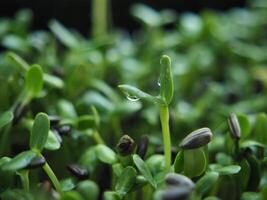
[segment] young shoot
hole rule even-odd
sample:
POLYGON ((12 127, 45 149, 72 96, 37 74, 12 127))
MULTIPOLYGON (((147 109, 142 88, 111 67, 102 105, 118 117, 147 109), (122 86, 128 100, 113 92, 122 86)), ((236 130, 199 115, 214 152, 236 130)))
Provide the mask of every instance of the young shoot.
POLYGON ((169 126, 169 111, 168 107, 171 102, 173 95, 173 80, 171 66, 171 59, 167 55, 163 55, 161 58, 160 63, 161 64, 159 81, 158 82, 160 86, 160 91, 158 96, 153 96, 144 92, 139 89, 132 86, 126 85, 119 85, 118 87, 125 93, 127 97, 134 97, 135 99, 139 99, 147 101, 153 103, 157 106, 159 111, 162 130, 164 148, 164 152, 166 167, 166 171, 170 171, 171 163, 171 140, 169 126))

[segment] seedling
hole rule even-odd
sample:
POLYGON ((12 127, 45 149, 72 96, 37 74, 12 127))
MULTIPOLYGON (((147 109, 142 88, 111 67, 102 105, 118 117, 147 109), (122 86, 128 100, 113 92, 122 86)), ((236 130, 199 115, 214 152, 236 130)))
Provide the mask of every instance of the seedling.
POLYGON ((163 56, 162 56, 160 61, 161 67, 159 80, 160 90, 160 94, 157 96, 153 96, 142 91, 132 86, 126 85, 119 85, 119 87, 126 95, 129 100, 134 101, 141 99, 144 100, 151 102, 157 105, 160 115, 162 130, 164 149, 166 167, 166 171, 170 171, 171 161, 171 142, 169 126, 169 115, 168 106, 171 102, 173 95, 173 82, 171 66, 171 61, 169 57, 165 55, 163 56))

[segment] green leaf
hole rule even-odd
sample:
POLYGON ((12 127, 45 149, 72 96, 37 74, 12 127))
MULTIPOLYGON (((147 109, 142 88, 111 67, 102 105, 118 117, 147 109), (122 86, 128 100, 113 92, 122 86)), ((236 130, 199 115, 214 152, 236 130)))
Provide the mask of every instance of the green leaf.
POLYGON ((45 149, 53 151, 59 149, 61 145, 56 136, 50 129, 48 135, 44 148, 45 148, 45 149))
POLYGON ((239 186, 241 193, 243 190, 244 192, 247 187, 251 172, 250 166, 247 160, 245 159, 243 159, 243 160, 239 162, 240 167, 241 165, 241 169, 240 171, 237 175, 237 182, 241 184, 239 186))
POLYGON ((222 176, 223 175, 228 175, 237 174, 241 169, 241 167, 237 165, 231 165, 223 167, 219 166, 212 169, 212 170, 217 172, 218 173, 222 176))
POLYGON ((220 200, 218 197, 214 196, 211 196, 204 198, 204 200, 220 200))
POLYGON ((3 113, 0 115, 0 129, 12 121, 14 116, 13 117, 13 112, 9 111, 7 111, 3 113))
POLYGON ((148 158, 146 159, 146 163, 148 167, 152 174, 153 175, 155 175, 164 170, 165 170, 165 159, 164 155, 155 154, 153 155, 152 155, 148 158))
POLYGON ((160 16, 156 11, 149 7, 145 5, 141 4, 137 4, 133 6, 131 10, 132 15, 142 22, 143 23, 149 26, 159 26, 161 21, 160 16))
POLYGON ((241 130, 241 135, 242 133, 241 137, 247 138, 250 133, 251 129, 251 125, 249 120, 247 116, 248 115, 241 114, 239 114, 237 115, 241 130))
POLYGON ((61 100, 60 99, 57 105, 58 109, 58 110, 60 114, 60 116, 64 117, 65 118, 76 118, 77 116, 77 114, 74 106, 71 102, 64 99, 61 100))
POLYGON ((16 171, 24 168, 29 165, 32 160, 36 155, 36 153, 32 151, 24 151, 13 158, 8 162, 4 163, 1 168, 2 168, 2 170, 16 171))
POLYGON ((71 178, 68 178, 60 181, 61 188, 63 192, 69 191, 75 188, 76 186, 74 182, 71 178))
POLYGON ((12 159, 8 157, 3 157, 1 158, 0 159, 0 169, 2 165, 10 161, 12 159))
POLYGON ((183 171, 184 167, 184 156, 183 151, 179 151, 176 156, 174 163, 174 172, 179 173, 181 173, 183 171))
POLYGON ((253 130, 252 133, 253 138, 259 142, 265 144, 267 144, 267 115, 265 113, 262 113, 258 114, 256 118, 256 122, 253 130))
POLYGON ((133 156, 133 160, 135 165, 140 172, 147 180, 155 189, 157 187, 156 183, 147 165, 137 154, 134 154, 133 156))
POLYGON ((81 156, 80 158, 80 162, 79 163, 83 166, 85 167, 92 173, 97 166, 99 162, 99 161, 96 154, 96 147, 94 146, 87 148, 81 156))
POLYGON ((76 125, 78 130, 82 130, 91 129, 96 127, 96 121, 94 117, 95 116, 89 115, 82 115, 84 116, 79 116, 76 120, 76 125))
POLYGON ((206 171, 207 162, 205 154, 202 148, 197 148, 199 149, 186 150, 182 153, 184 153, 184 174, 190 178, 199 176, 206 171))
POLYGON ((27 71, 30 67, 28 63, 22 58, 18 55, 13 52, 10 52, 6 53, 6 56, 7 60, 8 60, 16 66, 24 70, 25 71, 27 71))
POLYGON ((31 193, 27 192, 24 190, 17 189, 13 189, 11 190, 7 190, 2 193, 1 194, 0 196, 2 200, 16 200, 14 199, 19 200, 33 200, 35 199, 31 193))
POLYGON ((263 200, 261 197, 260 193, 256 192, 244 192, 241 197, 241 200, 263 200))
POLYGON ((25 79, 25 86, 27 94, 31 97, 37 97, 39 96, 43 86, 43 73, 41 67, 38 65, 34 65, 30 67, 30 69, 26 72, 25 79))
POLYGON ((49 27, 51 30, 60 41, 61 42, 66 46, 70 48, 74 48, 79 46, 79 42, 75 36, 61 24, 57 21, 54 20, 49 23, 49 27))
POLYGON ((35 118, 34 121, 34 123, 31 131, 30 142, 30 148, 33 149, 40 151, 42 150, 46 143, 48 136, 50 127, 50 123, 48 117, 45 113, 38 113, 35 118))
POLYGON ((115 186, 115 189, 117 193, 123 197, 131 190, 135 183, 136 177, 137 174, 135 169, 132 167, 129 166, 124 169, 119 177, 115 186))
POLYGON ((105 191, 103 196, 104 198, 102 199, 107 200, 122 200, 122 198, 118 195, 120 194, 115 193, 117 192, 111 191, 105 191))
POLYGON ((249 162, 250 170, 250 177, 248 182, 248 186, 249 190, 257 190, 260 183, 261 177, 261 164, 257 158, 253 155, 248 155, 247 158, 248 164, 249 162))
POLYGON ((171 101, 173 96, 173 81, 171 65, 171 59, 167 55, 163 55, 161 58, 160 62, 161 66, 160 77, 159 81, 160 87, 160 96, 164 99, 167 104, 170 104, 171 101))
POLYGON ((96 150, 95 148, 97 158, 101 161, 108 164, 113 164, 117 162, 117 157, 115 152, 111 149, 105 145, 101 144, 100 144, 96 146, 96 150))
POLYGON ((75 191, 66 191, 68 192, 64 192, 61 196, 60 200, 83 200, 82 196, 77 192, 75 191))
POLYGON ((165 104, 164 101, 161 100, 161 98, 154 96, 148 94, 135 87, 128 85, 119 85, 118 87, 120 88, 123 93, 125 93, 126 97, 131 101, 135 101, 139 100, 139 99, 148 101, 149 102, 161 105, 163 105, 165 104))
POLYGON ((206 194, 207 194, 208 191, 214 186, 217 181, 219 177, 219 174, 216 172, 209 172, 207 173, 197 181, 196 186, 195 184, 195 189, 198 194, 202 196, 206 194))
POLYGON ((53 87, 58 88, 60 89, 64 87, 64 83, 63 80, 62 80, 59 78, 55 76, 45 73, 44 74, 43 78, 45 82, 49 85, 53 87))
POLYGON ((227 154, 220 152, 221 153, 217 153, 216 156, 216 162, 221 165, 224 166, 231 165, 233 161, 232 157, 227 155, 227 154))
POLYGON ((100 192, 99 186, 94 182, 90 180, 87 180, 79 182, 76 188, 79 193, 81 194, 84 199, 85 200, 98 200, 98 199, 100 192))

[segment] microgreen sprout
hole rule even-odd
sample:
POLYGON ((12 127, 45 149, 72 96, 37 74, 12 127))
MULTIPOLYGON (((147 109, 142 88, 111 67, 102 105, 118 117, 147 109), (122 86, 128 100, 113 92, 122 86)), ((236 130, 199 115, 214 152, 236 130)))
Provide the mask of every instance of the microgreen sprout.
POLYGON ((135 99, 147 100, 147 101, 155 103, 158 106, 160 115, 162 130, 164 149, 166 167, 166 171, 170 171, 171 161, 171 142, 169 126, 169 113, 168 106, 170 103, 172 99, 173 95, 173 82, 171 66, 171 60, 168 56, 164 55, 161 58, 160 63, 161 65, 159 82, 160 88, 160 95, 158 96, 153 96, 146 93, 134 87, 127 85, 119 85, 119 88, 127 95, 125 96, 135 97, 135 99))

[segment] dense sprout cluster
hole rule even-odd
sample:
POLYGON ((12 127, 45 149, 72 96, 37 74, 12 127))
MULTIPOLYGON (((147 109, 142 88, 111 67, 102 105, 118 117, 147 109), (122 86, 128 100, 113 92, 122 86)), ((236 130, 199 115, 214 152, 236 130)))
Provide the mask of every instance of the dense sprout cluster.
MULTIPOLYGON (((0 199, 39 200, 53 199, 72 200, 132 200, 136 199, 175 200, 185 199, 194 200, 236 200, 263 200, 267 199, 267 96, 266 88, 267 82, 267 3, 263 1, 253 1, 245 8, 237 8, 224 12, 204 11, 199 14, 190 13, 178 14, 170 10, 156 11, 144 5, 134 5, 131 11, 134 18, 140 22, 140 28, 131 34, 115 28, 109 31, 107 24, 95 15, 93 35, 89 37, 67 28, 57 21, 51 21, 48 25, 49 30, 31 31, 32 13, 28 10, 23 10, 17 13, 13 19, 0 19, 0 94, 0 199)), ((95 2, 95 9, 101 7, 95 2)))

